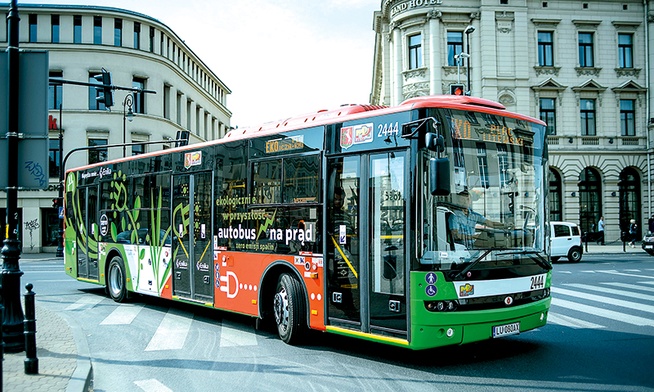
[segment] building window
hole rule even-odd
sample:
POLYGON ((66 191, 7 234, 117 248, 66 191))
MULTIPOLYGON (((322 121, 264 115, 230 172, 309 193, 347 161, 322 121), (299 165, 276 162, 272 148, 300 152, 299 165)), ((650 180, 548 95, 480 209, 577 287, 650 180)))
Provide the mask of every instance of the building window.
POLYGON ((594 67, 593 48, 593 33, 578 33, 579 45, 579 63, 580 67, 594 67))
POLYGON ((140 155, 145 153, 146 151, 145 146, 147 145, 143 144, 136 144, 132 146, 132 156, 140 155))
POLYGON ((122 28, 123 22, 122 24, 122 19, 116 18, 114 21, 114 46, 122 46, 122 28))
POLYGON ((503 187, 508 185, 511 177, 510 170, 510 164, 508 155, 507 146, 503 144, 497 144, 497 154, 500 184, 503 187))
POLYGON ((97 147, 99 148, 90 149, 88 153, 88 158, 89 162, 87 163, 92 164, 107 161, 108 154, 108 150, 106 147, 102 148, 102 146, 107 146, 107 139, 90 138, 88 141, 88 147, 97 147))
POLYGON ((37 33, 38 29, 37 20, 37 15, 35 14, 29 14, 29 43, 33 43, 37 42, 37 33))
POLYGON ((181 126, 182 124, 182 110, 183 98, 181 93, 178 93, 176 99, 176 123, 181 126))
POLYGON ((548 135, 556 135, 556 122, 555 99, 553 98, 540 98, 540 119, 547 124, 546 130, 548 135))
POLYGON ((581 99, 580 102, 581 129, 581 136, 596 136, 595 118, 596 120, 595 107, 595 100, 591 99, 581 99))
POLYGON ((551 221, 563 221, 562 193, 562 184, 561 177, 559 173, 550 168, 549 171, 549 215, 551 221))
POLYGON ((154 43, 155 31, 154 27, 150 27, 149 30, 149 50, 150 52, 154 52, 154 43))
MULTIPOLYGON (((63 86, 60 84, 54 85, 49 83, 48 90, 48 110, 58 110, 62 102, 63 86)), ((48 73, 50 78, 63 78, 63 72, 59 71, 52 71, 48 73)))
POLYGON ((59 43, 60 41, 60 20, 59 15, 51 15, 51 42, 54 43, 59 43))
POLYGON ((89 86, 89 110, 105 110, 106 108, 103 102, 99 102, 97 98, 101 96, 103 92, 101 86, 103 85, 99 81, 94 78, 95 75, 99 74, 99 72, 89 72, 89 83, 94 84, 101 87, 97 88, 93 86, 89 86))
POLYGON ((145 113, 145 93, 142 91, 145 90, 145 79, 141 78, 134 77, 132 83, 132 87, 141 90, 133 92, 133 96, 134 100, 133 107, 134 113, 143 114, 145 113))
POLYGON ((49 178, 59 178, 59 174, 61 158, 59 148, 59 139, 49 139, 49 178))
POLYGON ((94 16, 93 40, 93 43, 98 45, 102 44, 102 17, 98 16, 94 16))
POLYGON ((409 69, 414 69, 419 68, 423 66, 423 62, 422 39, 421 34, 417 34, 412 36, 408 37, 408 42, 409 64, 409 69))
POLYGON ((457 66, 457 61, 455 57, 463 52, 463 32, 459 31, 447 31, 447 56, 448 66, 457 66))
POLYGON ((538 56, 539 66, 550 66, 550 67, 554 65, 553 58, 553 32, 549 31, 538 31, 538 56))
POLYGON ((170 103, 171 87, 168 85, 164 85, 163 92, 163 114, 164 118, 170 120, 170 103))
POLYGON ((635 117, 634 100, 628 100, 620 99, 620 112, 621 134, 623 136, 635 136, 635 117))
POLYGON ((618 35, 618 48, 619 68, 633 68, 633 34, 622 34, 622 33, 618 35))
POLYGON ((81 43, 82 41, 82 16, 80 15, 74 15, 73 20, 73 42, 76 43, 81 43))
POLYGON ((134 31, 133 35, 134 41, 133 45, 134 49, 140 49, 140 40, 141 26, 139 22, 134 22, 134 31))

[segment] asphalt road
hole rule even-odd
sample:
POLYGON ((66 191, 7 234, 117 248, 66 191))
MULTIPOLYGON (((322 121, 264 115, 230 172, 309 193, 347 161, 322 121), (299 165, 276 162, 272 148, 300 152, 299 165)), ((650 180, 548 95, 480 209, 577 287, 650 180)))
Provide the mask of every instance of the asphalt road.
POLYGON ((127 304, 116 304, 107 297, 102 288, 72 280, 65 275, 61 261, 22 262, 23 284, 33 282, 39 303, 75 322, 86 334, 95 376, 94 391, 202 391, 225 390, 254 391, 557 391, 654 391, 654 268, 654 258, 643 253, 628 256, 589 254, 578 264, 559 262, 554 265, 553 303, 547 327, 519 335, 472 345, 416 352, 315 332, 303 346, 290 346, 281 342, 273 331, 255 330, 253 319, 209 309, 193 308, 153 298, 139 297, 127 304))

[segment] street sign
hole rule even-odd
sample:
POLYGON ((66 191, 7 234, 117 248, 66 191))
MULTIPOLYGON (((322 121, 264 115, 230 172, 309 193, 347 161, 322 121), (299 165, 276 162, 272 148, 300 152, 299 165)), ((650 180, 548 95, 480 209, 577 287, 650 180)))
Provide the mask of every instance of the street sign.
MULTIPOLYGON (((19 135, 17 168, 19 189, 46 189, 49 183, 48 97, 49 69, 49 55, 47 51, 20 51, 19 56, 19 110, 18 131, 19 135)), ((4 190, 8 184, 8 165, 6 161, 8 154, 7 136, 8 128, 9 79, 8 74, 8 53, 3 51, 0 55, 0 159, 6 159, 0 162, 0 190, 4 190)))

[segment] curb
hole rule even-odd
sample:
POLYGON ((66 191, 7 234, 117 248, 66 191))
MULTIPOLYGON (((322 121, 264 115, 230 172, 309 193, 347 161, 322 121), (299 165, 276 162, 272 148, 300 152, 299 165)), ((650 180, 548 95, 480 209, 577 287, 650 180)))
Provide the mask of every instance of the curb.
POLYGON ((72 320, 68 315, 61 313, 60 316, 64 318, 71 329, 73 338, 77 347, 78 353, 77 364, 76 368, 71 377, 67 386, 66 392, 89 392, 93 391, 93 371, 88 344, 86 337, 76 321, 72 320))

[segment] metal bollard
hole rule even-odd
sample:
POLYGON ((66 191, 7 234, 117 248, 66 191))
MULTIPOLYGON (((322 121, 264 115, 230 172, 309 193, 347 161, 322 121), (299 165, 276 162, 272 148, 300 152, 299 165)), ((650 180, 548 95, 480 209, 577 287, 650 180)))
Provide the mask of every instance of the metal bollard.
POLYGON ((32 290, 33 286, 30 282, 25 286, 28 291, 24 294, 25 300, 25 311, 24 328, 25 344, 26 358, 24 361, 24 370, 25 374, 38 374, 38 363, 36 341, 36 330, 35 307, 35 294, 32 290))

